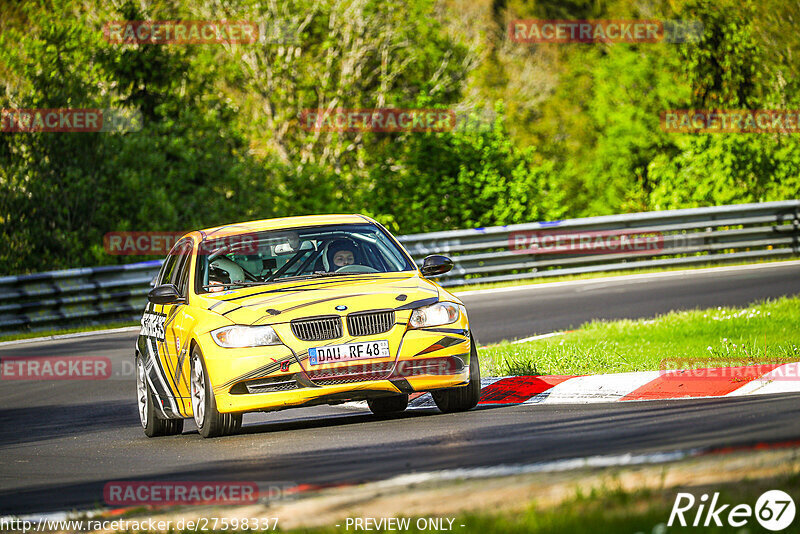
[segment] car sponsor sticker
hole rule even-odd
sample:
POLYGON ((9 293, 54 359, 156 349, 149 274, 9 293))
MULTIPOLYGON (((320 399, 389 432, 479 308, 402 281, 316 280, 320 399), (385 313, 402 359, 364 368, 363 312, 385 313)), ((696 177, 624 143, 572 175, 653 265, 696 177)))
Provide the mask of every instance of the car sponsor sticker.
POLYGON ((166 315, 153 313, 145 313, 142 318, 140 335, 147 337, 151 337, 161 341, 165 341, 165 325, 166 315))

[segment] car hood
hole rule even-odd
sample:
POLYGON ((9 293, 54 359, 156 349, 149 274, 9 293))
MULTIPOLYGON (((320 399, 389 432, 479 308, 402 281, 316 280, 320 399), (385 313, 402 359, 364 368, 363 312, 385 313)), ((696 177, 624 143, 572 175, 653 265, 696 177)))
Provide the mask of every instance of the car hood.
POLYGON ((435 284, 422 278, 417 273, 371 273, 341 277, 318 278, 252 287, 197 297, 202 300, 205 307, 227 318, 236 324, 267 324, 284 323, 297 318, 325 315, 343 315, 354 312, 381 309, 407 310, 435 302, 446 295, 449 300, 458 301, 435 284), (337 306, 346 306, 346 309, 335 310, 337 306))

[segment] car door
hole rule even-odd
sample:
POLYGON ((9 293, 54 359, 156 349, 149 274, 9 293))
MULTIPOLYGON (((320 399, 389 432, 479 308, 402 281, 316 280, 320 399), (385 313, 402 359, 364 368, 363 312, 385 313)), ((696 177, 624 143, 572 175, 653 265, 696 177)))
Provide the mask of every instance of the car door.
MULTIPOLYGON (((144 360, 145 370, 160 412, 167 417, 182 415, 175 399, 175 388, 168 372, 168 363, 165 332, 166 315, 165 306, 148 302, 144 311, 141 322, 141 329, 138 341, 138 351, 144 360)), ((179 259, 177 253, 178 247, 176 244, 167 256, 156 280, 156 285, 170 284, 179 259)))
POLYGON ((163 357, 165 365, 165 371, 169 374, 170 384, 175 394, 175 400, 182 416, 192 416, 189 385, 189 331, 187 318, 189 311, 189 280, 190 276, 193 245, 192 241, 187 239, 179 243, 174 251, 177 257, 175 267, 170 276, 170 282, 177 287, 182 300, 173 304, 163 305, 162 311, 165 315, 164 332, 163 357))

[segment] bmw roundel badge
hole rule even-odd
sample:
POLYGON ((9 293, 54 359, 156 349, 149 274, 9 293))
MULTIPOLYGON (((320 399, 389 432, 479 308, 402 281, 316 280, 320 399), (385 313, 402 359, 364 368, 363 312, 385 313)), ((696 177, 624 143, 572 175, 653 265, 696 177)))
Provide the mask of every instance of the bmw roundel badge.
POLYGON ((343 311, 347 310, 347 306, 343 305, 338 305, 334 308, 338 311, 343 311))

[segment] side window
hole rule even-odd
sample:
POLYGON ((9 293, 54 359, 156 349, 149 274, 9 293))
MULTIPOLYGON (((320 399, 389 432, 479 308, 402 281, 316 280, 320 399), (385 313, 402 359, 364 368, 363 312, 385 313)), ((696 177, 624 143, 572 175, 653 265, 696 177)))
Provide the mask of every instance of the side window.
POLYGON ((192 246, 191 242, 183 242, 176 256, 178 260, 172 278, 172 283, 178 287, 179 293, 185 298, 187 295, 189 271, 192 246))
POLYGON ((170 283, 178 258, 178 247, 176 244, 169 253, 162 267, 157 284, 160 285, 170 283))

